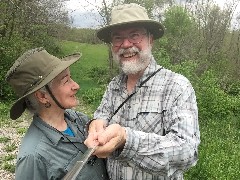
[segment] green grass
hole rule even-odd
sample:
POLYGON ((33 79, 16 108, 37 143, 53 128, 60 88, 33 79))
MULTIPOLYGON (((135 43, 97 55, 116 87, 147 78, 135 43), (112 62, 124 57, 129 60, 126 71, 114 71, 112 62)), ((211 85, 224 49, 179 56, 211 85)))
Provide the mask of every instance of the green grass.
POLYGON ((83 67, 85 67, 104 66, 102 67, 107 66, 107 61, 108 57, 107 46, 103 44, 88 44, 82 43, 82 44, 75 42, 67 41, 63 41, 63 42, 61 45, 63 52, 66 55, 76 52, 78 52, 82 53, 82 57, 80 59, 79 64, 83 67))
POLYGON ((100 44, 95 45, 87 44, 82 44, 75 42, 68 41, 64 41, 61 45, 63 52, 64 56, 75 52, 81 52, 82 56, 79 61, 72 65, 70 69, 71 71, 72 78, 79 84, 81 89, 80 89, 79 93, 81 93, 81 91, 84 91, 91 88, 97 87, 97 85, 93 80, 89 78, 88 73, 91 73, 91 69, 94 67, 103 67, 107 68, 108 66, 108 50, 106 45, 100 44))

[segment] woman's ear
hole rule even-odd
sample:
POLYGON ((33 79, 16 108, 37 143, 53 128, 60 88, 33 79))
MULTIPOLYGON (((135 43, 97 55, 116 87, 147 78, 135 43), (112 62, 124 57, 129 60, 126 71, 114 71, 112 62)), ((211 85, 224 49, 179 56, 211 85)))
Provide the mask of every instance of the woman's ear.
POLYGON ((44 93, 38 90, 38 92, 37 90, 34 94, 38 101, 44 104, 48 102, 48 100, 46 94, 47 93, 44 93))

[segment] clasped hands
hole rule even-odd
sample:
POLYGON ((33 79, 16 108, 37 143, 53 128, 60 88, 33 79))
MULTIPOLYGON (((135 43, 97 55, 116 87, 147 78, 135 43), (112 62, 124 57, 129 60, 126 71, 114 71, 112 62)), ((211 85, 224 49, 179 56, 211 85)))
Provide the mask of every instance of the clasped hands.
POLYGON ((100 158, 105 158, 109 156, 112 152, 119 148, 123 148, 125 144, 126 140, 126 135, 125 128, 120 126, 119 124, 112 124, 108 126, 106 126, 106 121, 101 119, 96 119, 91 122, 89 126, 88 135, 87 139, 84 142, 85 145, 90 148, 97 146, 98 146, 94 153, 93 154, 100 158))

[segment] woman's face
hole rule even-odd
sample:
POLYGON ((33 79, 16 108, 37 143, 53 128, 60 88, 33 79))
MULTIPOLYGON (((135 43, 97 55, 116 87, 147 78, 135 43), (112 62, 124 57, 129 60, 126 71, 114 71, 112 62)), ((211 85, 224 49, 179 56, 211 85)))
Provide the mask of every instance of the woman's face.
MULTIPOLYGON (((78 101, 76 97, 76 94, 80 87, 79 86, 75 81, 73 81, 71 77, 69 68, 68 68, 62 72, 57 76, 53 79, 52 83, 51 88, 50 88, 53 94, 60 104, 65 108, 72 108, 78 105, 78 101)), ((57 106, 55 102, 51 99, 54 102, 51 102, 51 104, 55 104, 57 106)))

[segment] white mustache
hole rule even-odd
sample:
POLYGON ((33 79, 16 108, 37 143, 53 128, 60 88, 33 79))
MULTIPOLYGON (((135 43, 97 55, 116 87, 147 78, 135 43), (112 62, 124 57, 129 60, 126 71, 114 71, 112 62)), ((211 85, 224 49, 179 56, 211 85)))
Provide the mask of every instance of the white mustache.
POLYGON ((120 55, 130 53, 138 53, 141 51, 139 49, 135 47, 130 47, 132 48, 124 49, 122 48, 118 50, 120 51, 116 54, 120 55))

